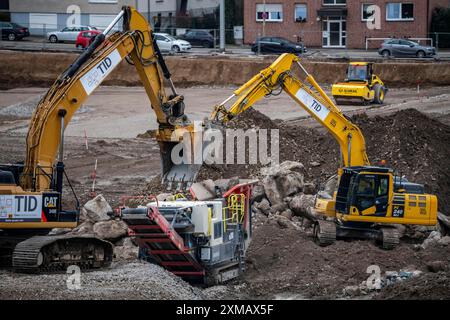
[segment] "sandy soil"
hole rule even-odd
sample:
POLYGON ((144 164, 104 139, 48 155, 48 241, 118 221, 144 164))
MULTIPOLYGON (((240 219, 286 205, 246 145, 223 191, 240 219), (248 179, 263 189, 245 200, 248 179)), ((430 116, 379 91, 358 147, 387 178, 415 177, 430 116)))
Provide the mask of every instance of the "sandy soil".
MULTIPOLYGON (((67 128, 66 136, 84 137, 85 131, 90 138, 135 138, 138 134, 157 127, 156 119, 143 88, 135 87, 101 87, 90 96, 85 104, 87 112, 77 114, 67 128)), ((417 94, 417 89, 405 88, 390 90, 383 106, 377 106, 345 105, 341 106, 343 111, 350 114, 363 110, 373 115, 383 114, 408 108, 415 108, 422 112, 435 114, 441 116, 450 114, 447 102, 450 98, 450 87, 432 87, 421 89, 417 94)), ((220 103, 233 93, 234 87, 195 87, 179 89, 180 93, 185 96, 186 106, 186 113, 193 120, 202 120, 209 115, 215 105, 220 103)), ((318 126, 316 122, 309 121, 304 118, 309 118, 307 112, 302 109, 284 93, 278 96, 272 96, 262 100, 255 104, 255 108, 272 119, 291 120, 303 121, 302 125, 311 125, 318 126)), ((20 88, 0 91, 0 111, 5 107, 18 103, 24 103, 37 97, 46 91, 41 88, 20 88)), ((6 122, 0 117, 0 134, 7 132, 17 134, 26 134, 29 117, 28 114, 25 119, 17 119, 13 118, 6 122)))

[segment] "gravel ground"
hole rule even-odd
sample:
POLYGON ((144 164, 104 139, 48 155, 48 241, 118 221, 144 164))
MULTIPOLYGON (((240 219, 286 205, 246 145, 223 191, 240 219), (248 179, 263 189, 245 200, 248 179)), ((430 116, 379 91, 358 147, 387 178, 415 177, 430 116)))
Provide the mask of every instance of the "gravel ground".
MULTIPOLYGON (((7 107, 0 109, 0 116, 10 116, 20 118, 27 118, 27 119, 31 117, 36 107, 42 98, 44 94, 41 94, 28 99, 26 101, 7 106, 7 107)), ((93 109, 90 107, 82 105, 77 111, 78 115, 79 114, 91 111, 93 109)))
POLYGON ((76 300, 119 299, 167 300, 180 299, 194 300, 203 299, 216 299, 228 294, 229 288, 220 286, 204 289, 192 286, 158 266, 143 262, 117 262, 108 269, 81 273, 81 282, 79 290, 73 287, 75 283, 69 281, 74 278, 69 274, 52 274, 36 275, 18 274, 4 270, 0 270, 0 300, 43 299, 71 299, 76 300), (68 289, 68 282, 72 285, 73 289, 68 289))

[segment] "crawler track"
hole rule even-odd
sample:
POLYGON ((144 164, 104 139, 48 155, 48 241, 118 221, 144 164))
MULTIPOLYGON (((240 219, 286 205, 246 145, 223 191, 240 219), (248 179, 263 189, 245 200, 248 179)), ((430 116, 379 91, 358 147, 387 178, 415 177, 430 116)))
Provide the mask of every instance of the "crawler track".
POLYGON ((81 236, 62 235, 58 236, 34 236, 17 244, 13 252, 12 259, 12 268, 17 272, 33 273, 48 272, 55 272, 64 270, 71 265, 76 265, 83 269, 89 269, 107 267, 111 264, 113 255, 113 248, 111 243, 91 236, 81 236))

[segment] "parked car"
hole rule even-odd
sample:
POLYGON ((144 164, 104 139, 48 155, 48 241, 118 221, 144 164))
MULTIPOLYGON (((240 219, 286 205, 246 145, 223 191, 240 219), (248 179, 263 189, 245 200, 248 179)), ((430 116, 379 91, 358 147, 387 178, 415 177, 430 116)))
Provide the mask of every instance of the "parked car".
POLYGON ((435 47, 418 45, 420 44, 409 40, 401 39, 391 39, 382 43, 382 44, 378 51, 379 54, 386 58, 391 56, 396 57, 415 57, 419 58, 432 57, 436 55, 436 51, 435 47))
POLYGON ((29 30, 28 28, 22 26, 15 23, 7 22, 0 22, 0 27, 1 31, 2 39, 7 39, 11 41, 18 40, 20 40, 30 35, 29 30))
POLYGON ((189 42, 192 46, 200 46, 208 48, 213 48, 214 44, 218 44, 218 39, 215 40, 212 34, 207 31, 201 30, 192 30, 182 35, 178 36, 178 39, 184 40, 189 42))
POLYGON ((170 52, 185 52, 191 49, 192 47, 190 43, 184 40, 177 39, 170 35, 166 33, 154 33, 154 35, 156 39, 157 44, 161 51, 170 52))
POLYGON ((79 32, 78 36, 75 43, 76 48, 81 49, 87 48, 92 42, 98 34, 101 34, 101 31, 95 30, 86 30, 88 31, 83 31, 79 32))
POLYGON ((275 54, 288 53, 300 54, 306 52, 306 48, 303 43, 297 43, 293 42, 281 37, 262 37, 257 39, 253 45, 252 44, 251 50, 256 53, 259 51, 261 53, 277 53, 275 54))
POLYGON ((88 26, 75 26, 71 27, 66 27, 64 28, 60 31, 56 31, 48 32, 47 35, 47 39, 52 43, 54 43, 66 41, 75 42, 80 32, 80 31, 97 30, 97 28, 96 27, 88 26))

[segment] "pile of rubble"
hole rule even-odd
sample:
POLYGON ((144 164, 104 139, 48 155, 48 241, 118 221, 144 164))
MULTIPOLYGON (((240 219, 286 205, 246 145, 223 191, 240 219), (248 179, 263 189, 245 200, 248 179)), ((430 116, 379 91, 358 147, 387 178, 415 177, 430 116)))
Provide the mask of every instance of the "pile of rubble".
POLYGON ((114 219, 113 210, 106 200, 102 195, 98 195, 93 199, 89 201, 81 208, 80 217, 80 224, 74 229, 54 229, 51 234, 67 233, 75 235, 82 235, 86 234, 93 235, 98 238, 109 241, 114 244, 114 256, 115 260, 135 260, 138 256, 138 248, 127 235, 128 228, 125 222, 119 219, 114 219))
POLYGON ((274 215, 279 215, 290 220, 295 216, 299 216, 313 218, 310 208, 314 206, 314 196, 316 189, 315 184, 304 182, 305 169, 302 163, 291 161, 285 161, 279 165, 272 167, 262 168, 260 174, 262 178, 261 182, 254 188, 253 196, 254 202, 252 210, 255 214, 274 215))

